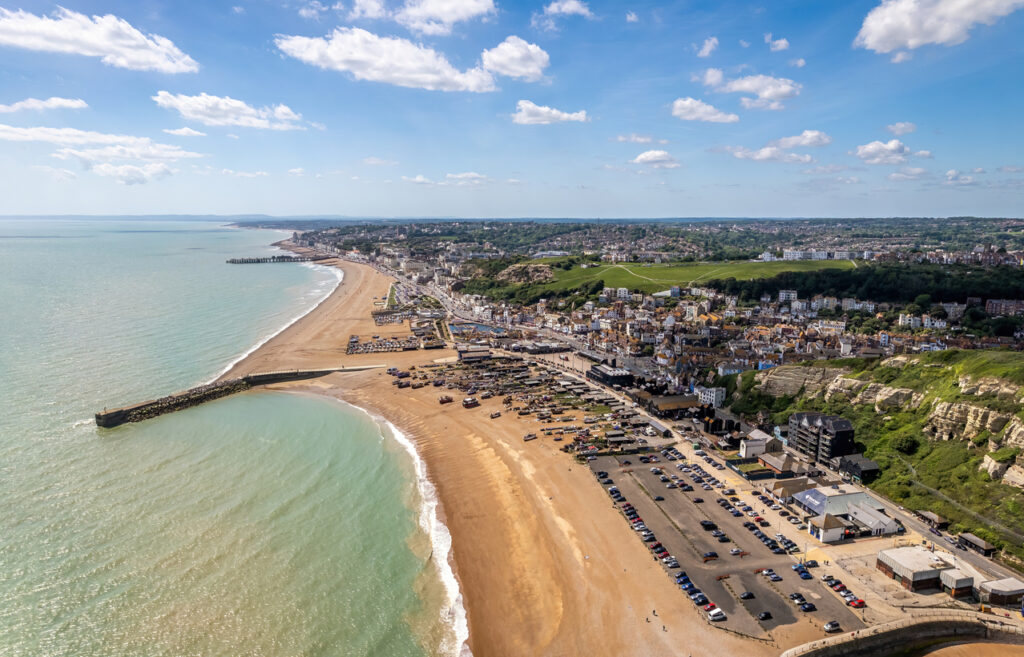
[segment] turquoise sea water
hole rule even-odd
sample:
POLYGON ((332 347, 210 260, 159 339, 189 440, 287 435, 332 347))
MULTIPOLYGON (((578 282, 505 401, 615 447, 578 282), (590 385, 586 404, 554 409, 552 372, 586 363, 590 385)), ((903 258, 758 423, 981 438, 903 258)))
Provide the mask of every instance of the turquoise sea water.
POLYGON ((211 223, 0 220, 0 576, 0 656, 367 655, 417 657, 450 649, 451 631, 439 617, 443 590, 430 559, 431 539, 419 526, 422 512, 414 461, 372 419, 358 410, 318 398, 267 392, 245 394, 139 424, 98 431, 90 417, 98 409, 157 396, 210 380, 245 352, 317 303, 338 281, 331 270, 291 264, 226 265, 226 258, 272 253, 268 243, 284 235, 231 229, 211 223))

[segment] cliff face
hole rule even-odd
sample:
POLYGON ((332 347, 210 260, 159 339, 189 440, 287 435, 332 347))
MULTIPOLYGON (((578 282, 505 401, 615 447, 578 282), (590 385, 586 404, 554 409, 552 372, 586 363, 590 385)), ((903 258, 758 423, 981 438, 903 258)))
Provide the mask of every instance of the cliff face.
POLYGON ((835 379, 850 372, 848 369, 839 368, 792 366, 782 366, 759 372, 755 377, 756 385, 763 393, 775 396, 795 395, 802 392, 808 396, 815 396, 835 379))
POLYGON ((994 435, 1000 433, 1013 418, 1013 416, 962 402, 936 402, 924 429, 935 438, 945 440, 964 438, 974 438, 984 430, 994 435))
POLYGON ((865 383, 864 381, 840 376, 829 383, 824 392, 824 399, 830 400, 836 397, 845 398, 856 404, 871 404, 878 413, 906 406, 916 409, 924 402, 925 395, 906 388, 896 388, 876 383, 865 383))

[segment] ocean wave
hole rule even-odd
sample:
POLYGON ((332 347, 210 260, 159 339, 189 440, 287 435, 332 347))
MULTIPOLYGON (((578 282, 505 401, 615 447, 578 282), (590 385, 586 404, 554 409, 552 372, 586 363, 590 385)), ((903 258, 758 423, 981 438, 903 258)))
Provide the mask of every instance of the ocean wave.
POLYGON ((432 548, 432 558, 436 565, 447 597, 446 607, 441 610, 441 619, 452 628, 453 639, 445 641, 441 647, 442 652, 453 657, 473 657, 468 644, 469 631, 467 615, 453 565, 451 533, 438 515, 439 500, 434 486, 427 476, 426 465, 412 441, 390 421, 358 406, 341 402, 366 414, 376 422, 385 426, 399 445, 408 453, 413 463, 421 503, 418 521, 420 527, 429 537, 432 548))

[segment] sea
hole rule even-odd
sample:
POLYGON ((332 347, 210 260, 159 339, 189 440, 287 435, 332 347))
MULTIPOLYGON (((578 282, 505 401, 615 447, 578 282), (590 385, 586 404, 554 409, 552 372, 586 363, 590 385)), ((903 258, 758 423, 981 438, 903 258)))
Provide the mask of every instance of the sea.
POLYGON ((400 431, 356 408, 318 397, 262 391, 242 394, 141 423, 98 430, 92 416, 100 409, 153 398, 212 380, 240 358, 322 301, 339 284, 339 270, 310 264, 228 265, 226 259, 282 253, 270 244, 289 233, 240 229, 218 222, 75 219, 0 219, 0 657, 243 656, 345 656, 406 657, 464 654, 465 617, 448 561, 450 538, 436 517, 436 502, 421 461, 400 431))

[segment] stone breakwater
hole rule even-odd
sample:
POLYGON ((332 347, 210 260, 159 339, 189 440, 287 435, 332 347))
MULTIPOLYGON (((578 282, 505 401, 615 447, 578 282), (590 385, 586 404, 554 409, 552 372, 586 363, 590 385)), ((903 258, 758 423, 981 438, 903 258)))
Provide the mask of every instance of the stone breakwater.
POLYGON ((250 374, 242 377, 207 384, 157 399, 113 409, 106 409, 95 414, 96 426, 110 428, 131 422, 138 422, 169 413, 193 407, 203 403, 248 390, 255 386, 317 378, 334 372, 351 371, 381 367, 378 365, 356 367, 322 369, 312 370, 293 370, 250 374))

